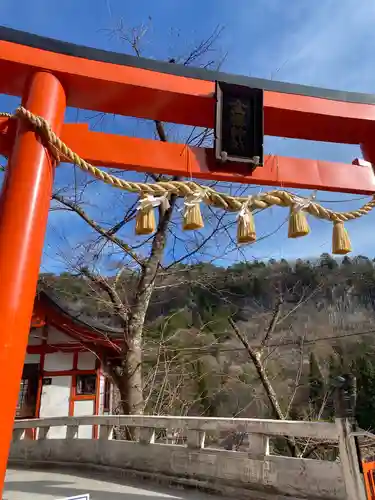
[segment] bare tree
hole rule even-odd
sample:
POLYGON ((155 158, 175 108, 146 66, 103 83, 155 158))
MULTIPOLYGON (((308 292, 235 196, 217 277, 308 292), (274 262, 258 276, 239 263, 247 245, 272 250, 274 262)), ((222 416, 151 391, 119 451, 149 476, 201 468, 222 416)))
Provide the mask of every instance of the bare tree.
MULTIPOLYGON (((284 412, 280 403, 280 398, 274 388, 266 367, 267 360, 271 354, 277 351, 277 347, 269 347, 271 341, 276 328, 279 325, 309 301, 319 290, 319 286, 312 290, 305 291, 300 298, 297 304, 287 310, 283 311, 284 299, 284 295, 279 284, 277 291, 277 295, 272 313, 268 324, 262 336, 256 340, 258 346, 253 346, 246 336, 235 322, 231 316, 227 319, 236 337, 243 346, 252 362, 271 408, 273 416, 277 419, 282 420, 288 418, 300 385, 303 367, 304 353, 304 339, 303 335, 298 337, 295 341, 299 351, 299 360, 293 388, 286 411, 284 412)), ((296 444, 295 440, 288 438, 286 442, 292 456, 297 456, 300 452, 296 444)), ((307 453, 307 444, 303 450, 307 453)))
MULTIPOLYGON (((106 306, 123 332, 123 341, 119 357, 121 361, 115 364, 103 358, 102 360, 107 372, 119 390, 121 397, 122 412, 126 414, 142 414, 145 408, 144 385, 142 367, 143 343, 145 319, 160 270, 173 272, 172 265, 193 258, 197 252, 210 245, 217 249, 220 243, 212 237, 220 230, 225 231, 231 223, 224 213, 219 216, 210 208, 206 209, 206 228, 204 234, 185 237, 178 228, 177 197, 171 195, 168 209, 158 208, 159 216, 156 232, 150 237, 132 244, 127 227, 133 223, 136 213, 136 200, 129 195, 126 199, 126 210, 122 220, 113 223, 99 222, 89 215, 85 193, 91 189, 93 182, 81 178, 72 185, 56 189, 53 195, 54 210, 63 209, 75 215, 93 231, 94 237, 69 249, 70 257, 61 249, 61 255, 75 272, 85 277, 91 284, 92 294, 97 296, 99 301, 106 302, 106 306), (109 253, 118 270, 116 276, 109 278, 100 266, 109 253), (163 267, 163 259, 166 255, 167 240, 169 240, 168 251, 168 265, 163 267), (126 233, 126 237, 119 236, 126 233)), ((168 61, 172 63, 194 64, 210 68, 214 63, 211 57, 222 30, 217 27, 212 34, 183 56, 168 61)), ((137 56, 141 56, 141 42, 147 31, 146 24, 130 30, 125 29, 122 20, 115 29, 108 32, 110 36, 116 36, 128 44, 137 56)), ((211 140, 212 134, 211 130, 199 130, 192 128, 185 140, 187 146, 191 144, 202 146, 211 140)), ((159 121, 154 121, 156 138, 164 142, 169 139, 168 127, 159 121)), ((95 120, 102 125, 106 117, 95 115, 95 120)), ((153 181, 162 179, 157 175, 151 175, 153 181)), ((234 243, 230 239, 227 244, 227 249, 234 243)), ((124 202, 125 197, 119 197, 119 202, 124 202)))

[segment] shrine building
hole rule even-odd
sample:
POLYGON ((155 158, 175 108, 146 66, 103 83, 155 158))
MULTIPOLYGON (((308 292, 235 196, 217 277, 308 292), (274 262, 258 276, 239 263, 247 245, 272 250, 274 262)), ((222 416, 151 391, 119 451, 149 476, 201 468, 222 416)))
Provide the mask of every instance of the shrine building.
MULTIPOLYGON (((121 338, 121 330, 81 319, 60 305, 58 301, 45 292, 40 292, 35 299, 34 308, 16 412, 16 419, 67 416, 99 415, 113 413, 110 380, 105 376, 99 359, 105 355, 106 359, 115 359, 118 355, 121 338)), ((78 437, 92 437, 98 430, 88 425, 82 432, 86 434, 78 437)), ((54 434, 63 432, 63 429, 53 428, 54 434)))

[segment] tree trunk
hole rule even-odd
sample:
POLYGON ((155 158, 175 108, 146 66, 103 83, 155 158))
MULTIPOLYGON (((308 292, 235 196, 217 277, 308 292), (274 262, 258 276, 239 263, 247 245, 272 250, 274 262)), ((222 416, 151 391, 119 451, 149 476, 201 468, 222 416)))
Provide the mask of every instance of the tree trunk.
POLYGON ((136 294, 125 329, 125 343, 123 352, 122 367, 122 375, 119 389, 121 394, 122 404, 124 414, 143 414, 144 410, 142 363, 143 341, 143 331, 146 315, 154 288, 157 274, 163 255, 166 242, 167 229, 170 221, 176 200, 176 196, 171 196, 169 209, 164 212, 160 209, 159 212, 160 215, 158 227, 153 240, 150 255, 143 267, 137 289, 136 294))
POLYGON ((122 363, 122 375, 120 379, 120 386, 121 404, 124 414, 141 415, 144 411, 143 387, 142 374, 142 343, 141 336, 135 339, 132 339, 128 344, 128 349, 123 358, 122 363))
MULTIPOLYGON (((285 418, 281 408, 279 404, 277 396, 268 377, 268 375, 263 365, 261 358, 261 354, 254 349, 249 343, 246 338, 241 332, 231 317, 229 317, 228 320, 236 335, 247 351, 249 356, 253 363, 263 387, 265 391, 274 415, 277 420, 284 420, 285 418)), ((298 450, 293 438, 286 437, 286 442, 291 455, 291 456, 296 457, 298 456, 298 450)))

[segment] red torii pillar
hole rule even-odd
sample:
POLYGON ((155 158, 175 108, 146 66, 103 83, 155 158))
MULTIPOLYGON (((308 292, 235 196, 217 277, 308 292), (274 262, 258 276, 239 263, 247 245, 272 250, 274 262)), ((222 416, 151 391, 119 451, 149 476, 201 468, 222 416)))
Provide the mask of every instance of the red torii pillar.
MULTIPOLYGON (((20 122, 12 149, 1 195, 0 214, 0 305, 1 330, 0 360, 4 381, 2 388, 4 402, 0 414, 0 493, 3 488, 3 483, 6 470, 21 376, 28 339, 30 323, 42 254, 53 183, 54 171, 54 161, 28 124, 20 122)), ((23 105, 32 112, 45 118, 56 132, 60 132, 64 117, 66 105, 65 92, 59 80, 48 72, 37 72, 32 76, 24 92, 23 105)))

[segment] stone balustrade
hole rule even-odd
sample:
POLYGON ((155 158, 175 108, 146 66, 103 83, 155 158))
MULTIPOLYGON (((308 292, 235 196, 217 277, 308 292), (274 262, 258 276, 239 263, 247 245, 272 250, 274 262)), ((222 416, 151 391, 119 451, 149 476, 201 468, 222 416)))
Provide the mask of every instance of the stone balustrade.
POLYGON ((15 425, 10 457, 11 463, 35 464, 45 463, 66 464, 96 468, 118 473, 122 471, 160 480, 196 486, 240 498, 253 498, 259 500, 284 499, 293 500, 307 499, 343 500, 349 498, 342 463, 335 461, 291 457, 273 454, 272 440, 287 437, 299 446, 323 442, 336 443, 344 455, 347 449, 340 444, 342 433, 342 423, 263 420, 258 419, 181 417, 167 416, 83 416, 79 417, 58 417, 17 421, 15 425), (246 435, 246 449, 231 451, 219 448, 217 438, 225 433, 246 435), (135 429, 136 441, 113 439, 115 428, 135 429), (30 429, 35 429, 34 440, 30 436, 30 429))

